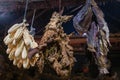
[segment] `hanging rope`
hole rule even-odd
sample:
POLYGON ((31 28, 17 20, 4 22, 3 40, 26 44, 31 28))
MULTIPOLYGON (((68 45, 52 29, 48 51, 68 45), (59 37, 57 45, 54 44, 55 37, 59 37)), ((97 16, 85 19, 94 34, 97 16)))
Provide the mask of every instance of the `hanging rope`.
POLYGON ((59 0, 59 13, 61 10, 61 2, 63 1, 59 0))
POLYGON ((34 19, 35 17, 36 9, 34 9, 34 11, 31 24, 30 30, 30 34, 34 36, 35 34, 35 28, 33 28, 34 19))
POLYGON ((33 17, 32 17, 31 28, 33 25, 34 19, 35 17, 36 9, 34 9, 33 17))
POLYGON ((26 21, 26 16, 28 5, 29 0, 26 0, 26 4, 25 9, 23 21, 26 21))
POLYGON ((64 10, 64 7, 62 7, 62 2, 63 1, 59 0, 59 14, 62 15, 64 10))

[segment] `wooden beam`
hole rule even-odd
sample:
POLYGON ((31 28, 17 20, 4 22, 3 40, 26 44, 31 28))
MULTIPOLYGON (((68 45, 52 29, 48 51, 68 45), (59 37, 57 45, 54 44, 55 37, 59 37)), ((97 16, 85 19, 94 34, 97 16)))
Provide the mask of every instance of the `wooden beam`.
MULTIPOLYGON (((73 45, 74 51, 85 52, 85 48, 87 43, 86 40, 87 39, 79 36, 72 36, 71 38, 70 36, 70 42, 69 43, 72 47, 73 45)), ((110 51, 120 51, 120 37, 110 37, 110 41, 112 45, 112 47, 110 47, 110 51)), ((39 36, 35 37, 35 40, 39 43, 41 38, 42 37, 39 36)))

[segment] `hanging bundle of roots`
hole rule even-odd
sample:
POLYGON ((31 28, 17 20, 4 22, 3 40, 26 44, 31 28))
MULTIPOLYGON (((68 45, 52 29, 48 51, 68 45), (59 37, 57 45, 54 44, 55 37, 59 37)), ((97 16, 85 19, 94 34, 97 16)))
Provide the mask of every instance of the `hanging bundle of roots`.
POLYGON ((58 75, 63 76, 67 76, 69 75, 75 60, 73 56, 73 48, 68 44, 69 42, 69 36, 65 34, 61 25, 62 25, 62 23, 67 21, 73 16, 61 16, 59 13, 55 12, 54 12, 51 18, 49 23, 46 25, 46 29, 44 34, 39 44, 40 54, 40 60, 39 58, 37 65, 38 63, 39 70, 41 73, 43 69, 45 64, 47 64, 52 68, 53 68, 58 75))

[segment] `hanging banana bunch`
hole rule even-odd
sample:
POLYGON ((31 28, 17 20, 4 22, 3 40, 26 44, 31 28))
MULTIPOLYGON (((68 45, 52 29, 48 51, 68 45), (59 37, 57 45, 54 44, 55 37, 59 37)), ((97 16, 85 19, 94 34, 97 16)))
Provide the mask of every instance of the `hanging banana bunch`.
POLYGON ((30 53, 31 49, 37 48, 38 46, 38 45, 35 41, 32 35, 30 35, 28 30, 27 28, 28 24, 24 22, 20 23, 18 25, 18 23, 13 25, 8 31, 8 35, 4 38, 4 42, 8 47, 6 51, 6 53, 10 56, 8 56, 10 60, 13 60, 13 64, 16 65, 17 65, 18 68, 21 68, 23 65, 23 68, 27 68, 27 70, 30 66, 34 66, 36 62, 39 57, 38 53, 37 55, 36 53, 30 60, 28 57, 28 53, 30 53))
POLYGON ((41 52, 41 57, 37 64, 38 64, 39 69, 40 73, 42 71, 44 66, 47 64, 55 70, 58 75, 63 76, 68 76, 70 73, 75 60, 73 56, 73 48, 68 44, 69 42, 69 36, 65 34, 61 25, 62 25, 62 23, 67 21, 73 16, 61 16, 59 13, 55 12, 54 12, 51 18, 49 23, 47 24, 45 32, 39 44, 40 54, 41 52))

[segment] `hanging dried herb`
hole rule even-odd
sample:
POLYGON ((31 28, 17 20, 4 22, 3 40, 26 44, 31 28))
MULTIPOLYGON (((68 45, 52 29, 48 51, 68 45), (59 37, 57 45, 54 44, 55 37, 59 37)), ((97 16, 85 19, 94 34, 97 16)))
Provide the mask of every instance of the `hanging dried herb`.
POLYGON ((109 62, 107 58, 107 54, 109 50, 108 49, 108 45, 110 45, 109 38, 109 30, 107 24, 104 19, 104 15, 101 9, 99 8, 94 0, 87 0, 85 5, 78 13, 75 17, 74 16, 73 23, 75 28, 80 34, 85 32, 86 34, 87 32, 87 38, 88 50, 94 53, 95 53, 95 58, 97 66, 98 65, 100 72, 100 73, 104 74, 108 73, 108 72, 107 68, 109 67, 108 62, 109 62))
POLYGON ((41 57, 38 62, 39 71, 42 72, 44 65, 47 64, 55 70, 58 75, 63 76, 67 76, 69 75, 75 60, 73 56, 73 48, 68 44, 70 40, 69 41, 69 36, 64 33, 62 26, 61 26, 63 22, 65 22, 69 20, 72 16, 63 16, 56 12, 54 12, 51 18, 49 23, 46 26, 45 32, 39 44, 39 48, 41 57))

